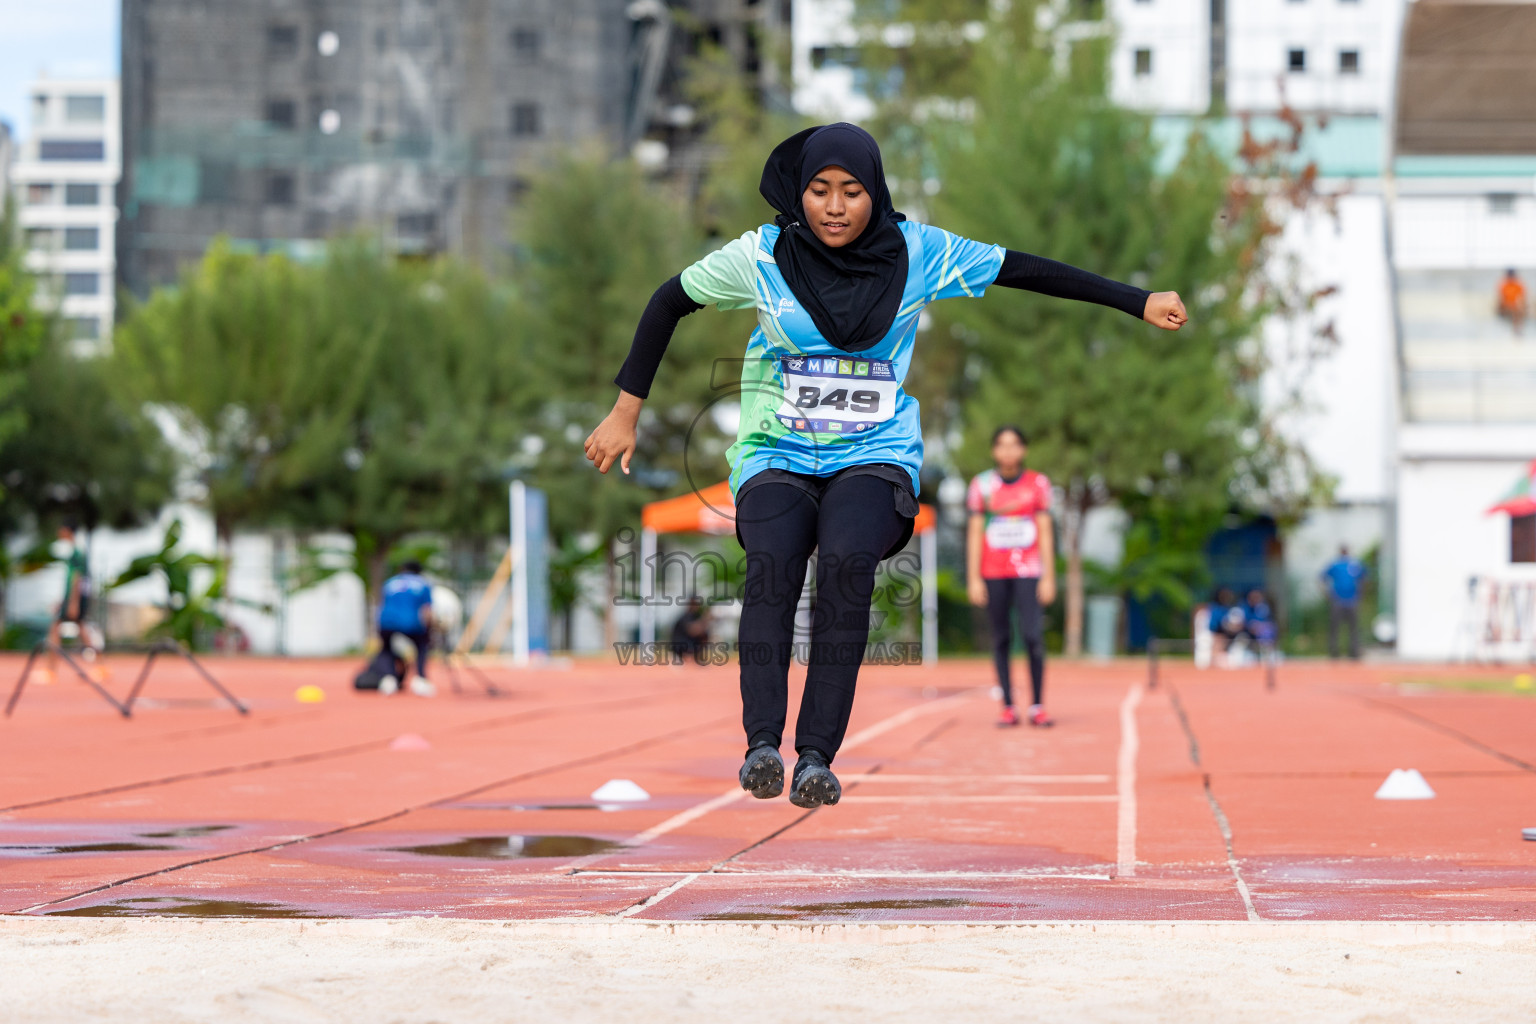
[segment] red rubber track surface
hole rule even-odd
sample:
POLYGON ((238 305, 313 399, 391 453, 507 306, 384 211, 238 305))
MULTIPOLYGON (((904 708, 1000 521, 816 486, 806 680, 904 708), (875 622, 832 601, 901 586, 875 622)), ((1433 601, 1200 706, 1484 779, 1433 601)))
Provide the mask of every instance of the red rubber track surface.
MULTIPOLYGON (((1536 827, 1536 700, 1398 686, 1428 669, 1299 663, 1282 666, 1277 691, 1265 692, 1258 671, 1203 672, 1165 662, 1158 690, 1144 691, 1145 663, 1049 664, 1048 693, 1055 729, 997 728, 989 665, 979 661, 865 669, 847 747, 833 765, 845 784, 842 803, 810 812, 741 794, 734 784, 743 749, 735 668, 576 666, 487 672, 507 696, 382 697, 350 691, 354 662, 208 658, 208 667, 253 709, 237 717, 181 662, 159 663, 131 721, 63 671, 53 685, 29 688, 0 734, 0 913, 370 917, 414 915, 514 919, 623 914, 649 920, 918 921, 1139 920, 1530 920, 1536 917, 1536 842, 1522 842, 1521 827, 1536 827), (1391 802, 1372 797, 1392 768, 1418 768, 1438 794, 1434 800, 1391 802), (631 779, 651 795, 645 802, 597 807, 590 794, 609 779, 631 779), (324 688, 324 702, 302 705, 293 695, 305 683, 324 688), (424 738, 430 749, 391 749, 404 733, 424 738)), ((125 692, 141 659, 110 657, 108 688, 125 692)), ((8 691, 23 659, 3 656, 0 679, 8 691)))

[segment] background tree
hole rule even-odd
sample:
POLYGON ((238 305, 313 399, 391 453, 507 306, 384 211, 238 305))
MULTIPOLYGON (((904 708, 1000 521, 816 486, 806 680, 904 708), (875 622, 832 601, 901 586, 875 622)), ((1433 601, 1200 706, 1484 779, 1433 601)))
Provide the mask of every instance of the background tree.
POLYGON ((236 526, 286 526, 304 530, 341 530, 353 536, 355 564, 371 598, 383 581, 390 547, 411 534, 425 531, 464 534, 506 529, 505 481, 510 451, 540 386, 528 373, 513 303, 477 271, 449 260, 409 264, 386 257, 364 239, 335 242, 321 264, 300 266, 280 256, 239 255, 220 242, 175 290, 163 290, 130 314, 118 335, 114 361, 129 394, 163 405, 188 441, 220 536, 226 543, 236 526))
POLYGON ((1263 286, 1278 226, 1269 206, 1271 192, 1243 186, 1244 177, 1196 130, 1172 167, 1153 134, 1150 116, 1116 107, 1108 98, 1108 39, 1067 43, 1050 29, 1050 7, 1024 1, 991 9, 979 26, 974 8, 935 0, 908 0, 903 12, 922 25, 910 48, 870 50, 873 66, 900 69, 901 88, 887 103, 887 117, 903 122, 897 160, 908 182, 901 199, 930 209, 933 222, 960 234, 1035 253, 1150 288, 1178 289, 1192 318, 1181 332, 1159 332, 1102 307, 999 289, 981 303, 941 303, 912 375, 930 433, 959 435, 955 462, 968 473, 987 466, 989 434, 998 423, 1019 422, 1031 436, 1031 462, 1045 470, 1064 491, 1066 649, 1081 652, 1084 583, 1081 541, 1083 520, 1092 508, 1117 503, 1135 516, 1153 504, 1214 527, 1236 502, 1261 507, 1270 487, 1309 494, 1284 476, 1296 466, 1267 425, 1257 386, 1266 366, 1258 328, 1278 302, 1263 286))
POLYGON ((26 369, 50 332, 50 322, 37 305, 35 281, 23 264, 23 249, 19 239, 14 203, 10 196, 0 195, 0 443, 26 428, 26 414, 18 399, 24 387, 26 369))

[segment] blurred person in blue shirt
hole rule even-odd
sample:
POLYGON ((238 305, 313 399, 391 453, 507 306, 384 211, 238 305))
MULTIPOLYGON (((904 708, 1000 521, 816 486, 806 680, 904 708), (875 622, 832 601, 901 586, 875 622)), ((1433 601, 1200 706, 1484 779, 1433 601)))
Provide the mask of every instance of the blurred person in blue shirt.
POLYGON ((1323 570, 1321 577, 1329 601, 1328 645, 1330 658, 1339 658, 1338 636, 1340 624, 1346 625, 1349 633, 1349 657, 1358 661, 1360 656, 1358 608, 1362 582, 1367 577, 1367 570, 1363 563, 1351 556, 1347 545, 1340 545, 1338 557, 1323 570))
POLYGON ((1274 642, 1277 631, 1272 609, 1263 591, 1255 587, 1247 593, 1245 608, 1245 632, 1254 640, 1262 644, 1274 642))
MULTIPOLYGON (((436 690, 426 678, 426 663, 432 624, 431 585, 422 574, 422 566, 416 560, 406 560, 400 567, 400 571, 386 581, 383 587, 378 623, 380 637, 385 649, 394 651, 402 661, 408 660, 411 652, 402 650, 402 640, 414 648, 415 674, 408 685, 412 693, 423 696, 433 696, 436 690)), ((387 676, 379 688, 382 693, 393 693, 399 688, 399 681, 387 676)))
POLYGON ((1230 650, 1234 641, 1245 633, 1246 613, 1245 608, 1238 600, 1234 592, 1229 587, 1221 587, 1216 591, 1210 613, 1210 631, 1227 639, 1222 650, 1230 650))

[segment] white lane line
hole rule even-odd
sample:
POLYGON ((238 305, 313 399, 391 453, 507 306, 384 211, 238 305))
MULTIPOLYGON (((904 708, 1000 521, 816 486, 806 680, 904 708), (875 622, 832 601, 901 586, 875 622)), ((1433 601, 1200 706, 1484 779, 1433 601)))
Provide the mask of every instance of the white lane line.
MULTIPOLYGON (((840 753, 844 753, 887 733, 919 717, 951 706, 956 703, 972 699, 983 692, 980 688, 914 706, 891 716, 862 730, 845 740, 840 753)), ((641 846, 744 798, 748 794, 737 786, 678 814, 630 838, 624 845, 631 847, 641 846)), ((611 854, 593 855, 594 860, 611 854)), ((580 867, 583 862, 576 862, 572 867, 580 867)))
POLYGON ((621 918, 627 918, 656 905, 669 896, 695 880, 699 877, 699 873, 691 873, 644 900, 629 907, 614 916, 621 918))
POLYGON ((1113 803, 1121 800, 1116 794, 1083 794, 1079 795, 1041 794, 1020 795, 1014 794, 932 795, 913 794, 905 795, 876 795, 850 794, 843 796, 839 803, 892 803, 909 804, 926 803, 967 804, 1064 803, 1113 803))
POLYGON ((1117 829, 1117 872, 1120 877, 1134 877, 1136 868, 1136 834, 1137 828, 1136 765, 1139 748, 1139 735, 1137 730, 1136 711, 1143 697, 1143 684, 1138 681, 1127 693, 1120 706, 1120 720, 1121 740, 1118 759, 1117 794, 1119 803, 1117 829))
POLYGON ((714 811, 738 801, 746 795, 746 791, 737 787, 683 811, 642 832, 635 835, 626 841, 625 846, 639 846, 650 842, 659 837, 684 826, 714 811))
POLYGON ((845 782, 878 783, 951 783, 958 782, 1046 784, 1103 784, 1113 781, 1113 776, 1106 774, 1067 775, 927 775, 874 773, 870 774, 839 776, 845 782))

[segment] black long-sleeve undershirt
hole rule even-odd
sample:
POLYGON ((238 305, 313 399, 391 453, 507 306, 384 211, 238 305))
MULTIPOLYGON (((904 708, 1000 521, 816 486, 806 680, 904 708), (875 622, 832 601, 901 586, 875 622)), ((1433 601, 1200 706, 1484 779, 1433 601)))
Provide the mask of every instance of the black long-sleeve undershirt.
MULTIPOLYGON (((1005 255, 994 284, 1001 286, 1094 303, 1117 309, 1138 319, 1142 317, 1150 291, 1111 280, 1066 264, 1013 250, 1005 250, 1005 255)), ((639 320, 630 351, 614 382, 624 391, 642 399, 648 397, 650 388, 676 326, 683 317, 705 307, 693 300, 682 286, 680 275, 675 275, 656 290, 639 320)))
POLYGON ((624 391, 643 399, 648 397, 651 385, 677 324, 683 317, 705 307, 690 298, 682 285, 680 275, 674 275, 654 292, 638 323, 630 351, 614 382, 624 391))
POLYGON ((993 284, 1058 297, 1090 302, 1114 308, 1138 319, 1142 318, 1150 291, 1114 281, 1060 262, 1012 250, 1006 250, 1003 263, 993 284))

